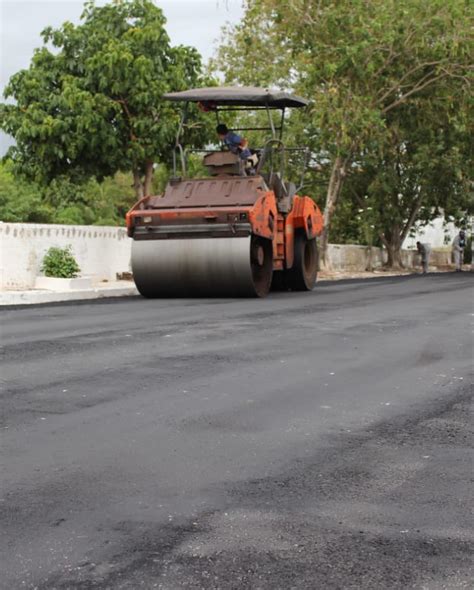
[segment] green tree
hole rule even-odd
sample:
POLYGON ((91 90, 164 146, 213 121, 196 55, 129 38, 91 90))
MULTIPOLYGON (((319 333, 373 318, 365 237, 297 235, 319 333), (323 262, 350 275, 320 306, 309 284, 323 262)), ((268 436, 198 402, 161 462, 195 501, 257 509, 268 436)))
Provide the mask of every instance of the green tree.
POLYGON ((313 101, 304 126, 296 116, 294 133, 311 148, 318 175, 325 174, 326 190, 324 213, 324 231, 320 241, 321 257, 324 264, 331 222, 346 180, 358 167, 357 163, 367 154, 376 154, 388 141, 388 118, 402 106, 417 100, 426 91, 442 87, 449 81, 452 97, 468 93, 471 5, 463 0, 432 0, 426 3, 419 0, 296 0, 247 0, 245 14, 241 23, 227 30, 213 66, 225 74, 226 81, 290 87, 313 101))
MULTIPOLYGON (((65 177, 57 177, 46 187, 17 175, 11 160, 5 160, 0 166, 0 220, 7 222, 24 222, 89 225, 123 225, 125 214, 136 200, 131 173, 118 173, 113 177, 107 177, 99 183, 94 177, 78 184, 65 177)), ((162 176, 168 173, 165 167, 162 176)))
POLYGON ((44 190, 44 200, 54 211, 53 222, 63 224, 112 225, 123 225, 125 214, 135 200, 135 195, 132 185, 132 177, 130 173, 118 173, 113 177, 104 178, 100 184, 94 177, 83 182, 74 182, 66 176, 56 177, 44 190))
MULTIPOLYGON (((76 183, 94 176, 100 180, 119 171, 132 173, 136 196, 140 198, 151 190, 155 162, 169 162, 180 115, 173 104, 161 99, 166 91, 182 90, 201 83, 201 58, 194 48, 182 46, 172 47, 165 29, 165 19, 161 10, 150 0, 119 0, 103 6, 96 6, 93 1, 87 2, 78 27, 67 21, 60 29, 46 28, 42 34, 44 46, 36 51, 29 68, 19 72, 10 79, 4 94, 16 103, 0 105, 0 127, 15 138, 16 144, 9 152, 17 170, 42 183, 49 183, 54 179, 65 177, 76 183)), ((190 141, 201 142, 202 130, 198 127, 190 141)))
POLYGON ((0 221, 13 222, 51 223, 54 216, 54 209, 44 201, 43 187, 33 182, 17 178, 14 172, 12 163, 8 160, 0 164, 0 221))
MULTIPOLYGON (((364 223, 369 220, 374 227, 375 239, 387 249, 388 266, 402 266, 401 246, 415 223, 419 226, 425 225, 440 215, 461 224, 465 223, 468 216, 474 214, 474 202, 471 183, 472 173, 472 148, 469 131, 468 105, 461 100, 462 96, 441 101, 443 89, 433 89, 393 111, 387 119, 387 131, 384 142, 380 143, 376 152, 362 155, 356 172, 350 176, 343 190, 343 199, 347 205, 335 225, 339 228, 352 215, 360 218, 359 241, 367 243, 364 223)), ((444 92, 450 92, 447 84, 444 92)))

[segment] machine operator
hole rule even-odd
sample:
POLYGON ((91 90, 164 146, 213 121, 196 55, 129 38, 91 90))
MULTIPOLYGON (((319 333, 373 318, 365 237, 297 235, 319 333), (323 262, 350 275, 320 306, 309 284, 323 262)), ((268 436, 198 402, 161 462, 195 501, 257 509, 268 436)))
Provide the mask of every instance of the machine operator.
POLYGON ((255 167, 258 161, 258 157, 249 149, 247 140, 228 128, 225 124, 220 124, 216 127, 216 131, 219 138, 230 151, 235 154, 248 165, 249 169, 254 170, 255 167))

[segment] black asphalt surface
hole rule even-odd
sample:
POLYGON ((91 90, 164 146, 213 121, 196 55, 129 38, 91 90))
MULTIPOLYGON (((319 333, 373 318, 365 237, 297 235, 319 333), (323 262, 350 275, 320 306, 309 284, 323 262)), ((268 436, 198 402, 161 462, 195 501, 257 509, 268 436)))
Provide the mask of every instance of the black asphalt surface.
POLYGON ((3 355, 2 381, 0 528, 2 589, 255 589, 474 589, 474 490, 472 376, 473 273, 419 276, 324 283, 308 294, 275 294, 264 300, 144 300, 140 298, 7 309, 1 312, 3 355))

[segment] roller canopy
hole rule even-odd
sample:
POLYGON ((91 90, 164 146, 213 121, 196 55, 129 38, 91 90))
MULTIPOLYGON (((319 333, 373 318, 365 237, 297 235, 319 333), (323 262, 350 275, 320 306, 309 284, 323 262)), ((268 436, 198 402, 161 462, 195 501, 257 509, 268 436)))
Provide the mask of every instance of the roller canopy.
POLYGON ((268 89, 256 87, 210 87, 206 88, 198 88, 180 92, 168 93, 162 97, 168 100, 176 101, 211 103, 216 106, 241 106, 256 107, 261 106, 275 108, 295 107, 296 108, 305 107, 309 101, 297 96, 281 91, 274 89, 268 89))

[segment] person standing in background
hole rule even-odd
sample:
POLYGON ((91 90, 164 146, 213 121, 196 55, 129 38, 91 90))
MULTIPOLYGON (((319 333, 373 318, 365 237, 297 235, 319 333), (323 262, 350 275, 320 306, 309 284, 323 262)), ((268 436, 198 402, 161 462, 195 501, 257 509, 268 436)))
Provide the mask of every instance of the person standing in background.
POLYGON ((417 240, 416 244, 418 252, 421 258, 422 272, 424 274, 428 273, 429 265, 429 260, 431 252, 431 246, 427 243, 422 243, 417 240))
POLYGON ((453 256, 456 269, 456 272, 461 272, 464 258, 464 251, 466 244, 466 238, 464 230, 460 230, 458 235, 454 238, 453 242, 452 247, 453 256))

